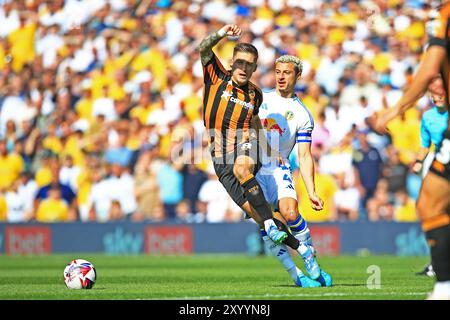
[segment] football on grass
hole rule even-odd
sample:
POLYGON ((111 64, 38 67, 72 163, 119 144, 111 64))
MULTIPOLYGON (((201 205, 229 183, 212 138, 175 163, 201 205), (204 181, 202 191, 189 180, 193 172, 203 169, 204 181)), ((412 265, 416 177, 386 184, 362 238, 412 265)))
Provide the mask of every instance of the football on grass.
POLYGON ((64 269, 64 280, 67 287, 71 289, 91 289, 95 283, 97 275, 94 265, 90 262, 86 260, 82 259, 75 259, 70 262, 64 269))

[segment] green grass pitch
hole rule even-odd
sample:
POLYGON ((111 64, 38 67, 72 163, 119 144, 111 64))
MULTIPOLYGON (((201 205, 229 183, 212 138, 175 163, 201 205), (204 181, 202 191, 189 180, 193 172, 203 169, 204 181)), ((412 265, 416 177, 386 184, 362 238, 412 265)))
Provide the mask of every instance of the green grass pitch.
MULTIPOLYGON (((348 299, 423 300, 432 289, 435 280, 429 277, 415 275, 428 261, 428 257, 356 256, 321 257, 319 262, 323 268, 333 276, 333 288, 304 288, 296 287, 275 257, 235 255, 142 256, 109 256, 97 254, 72 254, 67 255, 33 256, 10 256, 0 255, 0 300, 16 299, 36 300, 109 299, 205 300, 209 299, 218 300, 238 299, 247 300, 277 300, 281 299, 296 300, 348 299), (70 290, 65 286, 62 275, 65 265, 75 258, 87 259, 96 267, 98 277, 94 287, 90 290, 70 290), (368 289, 367 284, 369 276, 368 267, 373 265, 378 266, 380 271, 380 289, 368 289)), ((298 257, 294 257, 298 265, 304 271, 303 264, 298 257)))

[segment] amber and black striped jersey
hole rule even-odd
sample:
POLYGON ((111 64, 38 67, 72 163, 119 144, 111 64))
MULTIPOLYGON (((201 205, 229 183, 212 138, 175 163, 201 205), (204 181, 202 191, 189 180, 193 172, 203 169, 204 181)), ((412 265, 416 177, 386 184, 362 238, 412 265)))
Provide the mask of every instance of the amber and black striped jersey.
POLYGON ((450 1, 446 1, 437 9, 439 13, 434 22, 431 32, 429 42, 429 46, 437 45, 445 48, 447 52, 447 61, 443 64, 443 68, 441 72, 444 82, 447 95, 447 98, 449 98, 450 90, 450 50, 450 1))
POLYGON ((450 34, 450 1, 447 1, 441 5, 437 9, 438 11, 438 15, 432 24, 432 28, 430 36, 429 45, 440 45, 444 47, 448 48, 449 44, 450 34))
POLYGON ((249 136, 249 130, 251 127, 251 119, 253 115, 257 115, 262 101, 262 93, 260 89, 249 81, 245 86, 239 86, 232 81, 231 76, 231 72, 226 70, 221 63, 217 56, 213 54, 211 59, 203 68, 204 77, 203 114, 204 124, 211 138, 211 142, 214 146, 212 151, 214 156, 220 156, 226 153, 233 151, 237 144, 244 142, 249 136))

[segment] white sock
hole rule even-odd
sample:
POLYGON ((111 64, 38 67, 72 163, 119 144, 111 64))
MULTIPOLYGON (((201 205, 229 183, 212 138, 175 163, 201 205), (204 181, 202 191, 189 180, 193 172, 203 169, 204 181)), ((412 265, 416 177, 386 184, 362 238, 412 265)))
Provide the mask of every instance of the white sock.
POLYGON ((443 281, 439 282, 436 282, 434 288, 433 293, 440 296, 446 296, 450 297, 450 281, 443 281))
POLYGON ((305 229, 299 232, 294 232, 292 233, 296 239, 300 241, 300 243, 304 243, 304 244, 308 245, 313 254, 315 254, 315 249, 313 245, 312 239, 310 233, 310 231, 308 227, 305 228, 305 229))
POLYGON ((278 259, 295 283, 298 275, 303 273, 297 268, 293 260, 286 245, 283 244, 279 245, 275 244, 268 236, 263 236, 263 238, 266 250, 270 252, 274 256, 278 259))
POLYGON ((306 243, 300 241, 300 244, 297 250, 297 251, 301 256, 302 257, 303 257, 305 253, 309 250, 309 248, 306 244, 306 243))
POLYGON ((265 220, 264 223, 264 227, 266 232, 268 232, 268 231, 271 226, 275 226, 277 229, 275 222, 271 219, 267 219, 269 220, 265 220))

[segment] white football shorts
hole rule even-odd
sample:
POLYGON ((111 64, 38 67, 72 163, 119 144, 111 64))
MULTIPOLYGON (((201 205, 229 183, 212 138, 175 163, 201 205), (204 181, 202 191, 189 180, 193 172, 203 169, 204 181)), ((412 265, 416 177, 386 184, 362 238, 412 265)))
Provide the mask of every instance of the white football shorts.
MULTIPOLYGON (((288 197, 297 200, 297 194, 295 188, 293 184, 292 174, 289 165, 283 165, 279 166, 272 165, 268 166, 264 166, 257 172, 256 178, 262 189, 265 197, 269 204, 273 206, 278 206, 278 201, 283 198, 288 197)), ((285 163, 289 163, 287 159, 285 163)))

